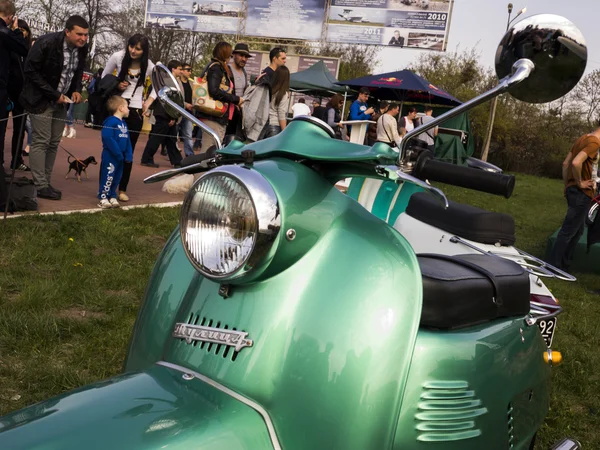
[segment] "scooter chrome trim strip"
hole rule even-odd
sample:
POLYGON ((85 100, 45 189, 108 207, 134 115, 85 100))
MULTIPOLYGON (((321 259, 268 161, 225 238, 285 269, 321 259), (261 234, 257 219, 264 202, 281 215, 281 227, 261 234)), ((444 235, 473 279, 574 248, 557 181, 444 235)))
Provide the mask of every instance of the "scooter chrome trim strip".
POLYGON ((185 323, 176 323, 172 335, 174 337, 184 339, 189 345, 194 341, 209 342, 234 347, 237 352, 246 347, 252 347, 253 341, 246 338, 249 333, 240 331, 223 329, 185 323))
POLYGON ((247 398, 211 379, 199 373, 184 367, 171 363, 163 361, 160 361, 155 364, 181 372, 186 376, 192 375, 196 378, 230 396, 250 407, 260 414, 265 422, 274 450, 282 450, 272 421, 267 411, 259 404, 247 398))

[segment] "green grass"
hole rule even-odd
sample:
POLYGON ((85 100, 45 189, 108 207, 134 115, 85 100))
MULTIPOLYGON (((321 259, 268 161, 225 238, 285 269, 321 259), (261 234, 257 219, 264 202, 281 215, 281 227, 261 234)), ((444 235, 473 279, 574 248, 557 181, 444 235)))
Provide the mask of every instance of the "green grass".
POLYGON ((62 392, 118 373, 121 368, 130 331, 154 261, 177 222, 178 210, 150 208, 127 211, 109 211, 96 214, 60 216, 40 216, 9 220, 0 224, 0 415, 62 392))
MULTIPOLYGON (((99 214, 35 217, 9 220, 0 224, 0 415, 70 389, 114 375, 121 370, 130 331, 154 261, 178 219, 178 209, 158 209, 151 208, 126 211, 106 211, 99 214)), ((596 353, 600 343, 597 320, 600 316, 600 298, 585 291, 600 288, 600 276, 581 275, 577 283, 550 281, 549 285, 566 310, 559 320, 554 348, 563 352, 565 363, 554 370, 550 411, 535 448, 543 449, 565 436, 577 437, 587 448, 600 448, 600 430, 596 426, 600 419, 600 354, 596 353)), ((518 175, 516 192, 510 200, 445 186, 444 190, 452 199, 495 211, 510 213, 516 218, 518 247, 543 258, 547 239, 561 223, 566 209, 560 181, 518 175)))

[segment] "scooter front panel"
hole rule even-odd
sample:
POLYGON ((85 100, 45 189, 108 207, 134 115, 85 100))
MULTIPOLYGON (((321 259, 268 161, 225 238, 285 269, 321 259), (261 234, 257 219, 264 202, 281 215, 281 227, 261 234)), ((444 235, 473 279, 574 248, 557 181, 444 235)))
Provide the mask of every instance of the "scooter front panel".
MULTIPOLYGON (((170 326, 161 355, 163 360, 195 371, 260 404, 271 416, 283 448, 290 450, 311 448, 378 449, 391 447, 420 317, 422 292, 420 271, 414 253, 404 238, 306 167, 287 161, 270 160, 255 165, 272 184, 282 204, 282 229, 295 228, 297 237, 292 241, 284 240, 264 278, 255 283, 231 285, 227 299, 219 294, 219 285, 183 268, 179 272, 162 262, 157 263, 176 277, 177 283, 186 289, 173 303, 165 301, 176 288, 164 277, 152 281, 147 299, 165 308, 179 304, 177 312, 163 316, 151 315, 161 333, 170 326), (243 331, 253 343, 238 352, 231 346, 171 336, 177 323, 192 324, 225 330, 243 331)), ((176 238, 162 255, 171 258, 171 264, 181 264, 181 242, 176 238)), ((143 360, 144 356, 136 356, 139 340, 148 334, 139 333, 130 353, 130 360, 143 360)), ((138 326, 150 334, 152 323, 138 326)), ((144 306, 144 310, 155 311, 157 306, 144 306)))

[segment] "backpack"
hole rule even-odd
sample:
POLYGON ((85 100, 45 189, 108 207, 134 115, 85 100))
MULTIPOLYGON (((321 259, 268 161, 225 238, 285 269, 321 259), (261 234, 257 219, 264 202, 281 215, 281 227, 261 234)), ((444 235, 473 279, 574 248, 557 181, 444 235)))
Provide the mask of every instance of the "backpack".
POLYGON ((99 115, 100 119, 96 123, 101 124, 108 115, 106 108, 106 102, 108 98, 114 95, 120 95, 121 92, 118 90, 119 80, 117 77, 111 74, 108 74, 95 83, 94 90, 88 97, 88 107, 99 115))
MULTIPOLYGON (((10 197, 8 212, 25 211, 38 211, 37 195, 37 191, 32 180, 26 177, 20 177, 14 179, 10 197)), ((6 205, 6 199, 8 195, 9 185, 10 180, 6 178, 3 170, 0 170, 0 207, 3 212, 6 205)))

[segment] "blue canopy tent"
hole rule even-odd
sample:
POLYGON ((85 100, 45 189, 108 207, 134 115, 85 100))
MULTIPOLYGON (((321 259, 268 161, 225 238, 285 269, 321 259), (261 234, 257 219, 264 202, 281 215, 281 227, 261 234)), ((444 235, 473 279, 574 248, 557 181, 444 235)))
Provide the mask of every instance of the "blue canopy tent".
POLYGON ((368 87, 372 96, 380 100, 386 100, 404 103, 404 102, 419 103, 453 107, 461 104, 461 102, 446 92, 438 88, 423 78, 408 70, 400 71, 362 77, 350 80, 341 81, 337 84, 349 86, 355 88, 368 87))
MULTIPOLYGON (((402 104, 407 103, 413 103, 434 105, 434 116, 440 115, 448 109, 460 105, 460 101, 448 93, 438 88, 425 79, 409 70, 404 70, 395 72, 373 75, 337 82, 358 89, 365 86, 370 90, 371 96, 381 101, 391 101, 400 103, 402 116, 402 104)), ((462 114, 446 121, 440 127, 440 133, 436 139, 435 157, 444 161, 467 166, 467 159, 474 153, 474 140, 469 138, 471 134, 471 126, 466 114, 462 114)))

